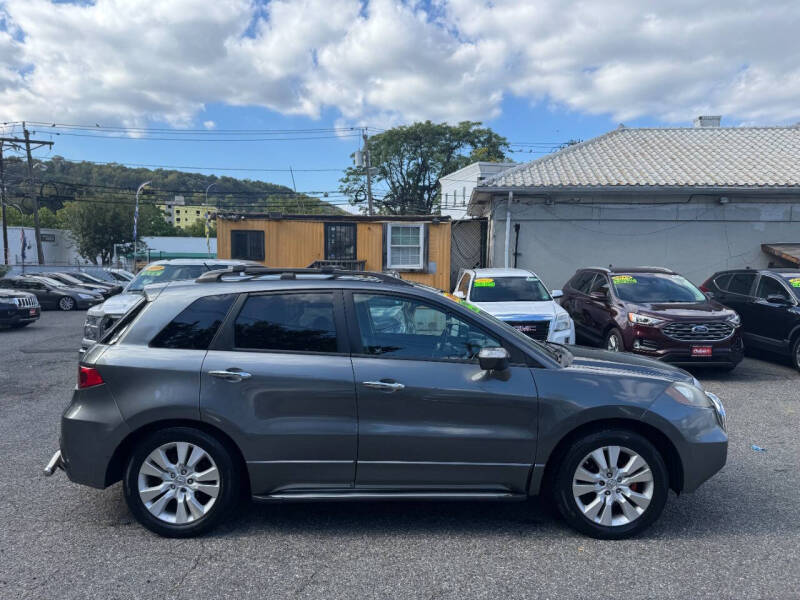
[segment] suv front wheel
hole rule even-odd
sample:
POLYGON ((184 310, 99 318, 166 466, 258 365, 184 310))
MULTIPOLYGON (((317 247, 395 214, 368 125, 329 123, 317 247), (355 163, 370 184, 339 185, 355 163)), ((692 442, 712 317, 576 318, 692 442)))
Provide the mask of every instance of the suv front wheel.
POLYGON ((152 531, 166 537, 190 537, 205 533, 224 519, 235 504, 238 497, 238 475, 229 451, 217 439, 202 431, 186 427, 174 427, 152 433, 137 443, 129 459, 124 478, 124 495, 129 508, 139 522, 152 531))
POLYGON ((567 452, 558 468, 553 490, 557 507, 567 523, 578 531, 599 539, 621 539, 635 535, 647 528, 658 518, 664 507, 668 492, 668 473, 662 456, 650 442, 638 434, 623 430, 611 430, 591 434, 577 441, 567 452))

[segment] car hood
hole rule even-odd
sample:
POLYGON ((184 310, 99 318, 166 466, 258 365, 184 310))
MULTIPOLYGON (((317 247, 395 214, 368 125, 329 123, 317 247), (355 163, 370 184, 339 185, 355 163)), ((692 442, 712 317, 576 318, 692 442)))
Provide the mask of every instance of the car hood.
POLYGON ((92 316, 113 315, 121 315, 125 313, 142 298, 142 294, 138 293, 123 293, 111 297, 101 304, 90 309, 88 313, 92 316))
POLYGON ((573 357, 572 363, 566 368, 577 371, 586 371, 601 372, 611 375, 637 375, 645 377, 657 378, 671 382, 690 382, 694 379, 692 375, 684 370, 663 362, 629 353, 621 352, 614 352, 581 346, 567 346, 573 357))
POLYGON ((556 315, 567 312, 553 300, 535 302, 531 301, 527 302, 473 302, 474 305, 494 316, 502 320, 512 321, 517 320, 546 319, 551 319, 556 315))
POLYGON ((682 303, 645 303, 633 305, 628 305, 630 309, 635 311, 660 317, 718 319, 724 319, 734 314, 733 310, 727 308, 715 301, 708 301, 704 302, 682 303))
POLYGON ((0 289, 0 297, 11 297, 15 298, 24 297, 35 297, 35 295, 21 290, 5 289, 0 289))

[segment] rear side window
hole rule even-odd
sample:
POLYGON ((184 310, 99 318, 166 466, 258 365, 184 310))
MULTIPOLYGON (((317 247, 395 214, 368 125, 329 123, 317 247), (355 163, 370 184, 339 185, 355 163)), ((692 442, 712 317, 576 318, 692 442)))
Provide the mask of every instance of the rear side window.
POLYGON ((745 295, 749 295, 755 278, 755 273, 738 273, 733 275, 728 286, 727 291, 730 293, 745 295))
POLYGON ((204 350, 208 348, 213 338, 236 297, 233 293, 203 297, 195 301, 185 309, 162 330, 151 342, 151 347, 179 349, 204 350))
POLYGON ((234 328, 234 344, 236 348, 269 351, 297 351, 333 353, 337 352, 337 339, 334 316, 333 294, 329 293, 303 293, 301 294, 274 294, 259 296, 250 296, 245 303, 235 321, 234 328))
POLYGON ((717 277, 714 281, 715 285, 722 291, 726 291, 732 276, 731 274, 725 274, 717 277))

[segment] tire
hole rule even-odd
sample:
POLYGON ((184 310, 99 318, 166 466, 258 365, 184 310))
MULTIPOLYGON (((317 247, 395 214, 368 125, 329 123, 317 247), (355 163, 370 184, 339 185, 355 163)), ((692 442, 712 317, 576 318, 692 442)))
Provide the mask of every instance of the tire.
POLYGON ((77 304, 75 300, 71 297, 67 296, 64 296, 58 300, 58 308, 63 311, 70 311, 75 309, 77 304))
POLYGON ((800 370, 800 335, 795 340, 792 349, 792 354, 791 358, 793 366, 798 370, 800 370))
POLYGON ((642 532, 658 519, 665 505, 669 487, 668 474, 663 458, 655 447, 641 435, 625 430, 608 430, 590 434, 574 442, 563 457, 557 468, 552 491, 554 501, 559 513, 568 525, 579 532, 598 539, 614 540, 631 537, 642 532), (606 467, 612 471, 612 478, 604 477, 602 472, 594 473, 598 463, 590 455, 599 450, 606 461, 606 467), (627 466, 635 455, 645 463, 641 467, 637 461, 632 465, 633 469, 628 476, 638 480, 624 486, 625 474, 618 465, 627 466), (610 449, 619 448, 616 465, 612 465, 610 449), (623 485, 613 488, 605 482, 615 482, 622 478, 623 485), (573 493, 573 482, 581 487, 573 493), (587 476, 579 472, 579 467, 592 476, 587 476), (584 495, 575 496, 585 489, 584 495))
POLYGON ((137 520, 146 528, 164 537, 182 538, 201 535, 211 530, 225 519, 239 501, 240 477, 231 453, 218 439, 200 430, 187 427, 173 427, 154 432, 137 442, 128 461, 123 480, 123 490, 127 505, 137 520), (190 466, 195 457, 195 447, 203 452, 194 467, 190 466), (160 459, 161 465, 151 457, 159 455, 160 448, 165 456, 160 459), (205 478, 193 482, 194 473, 205 478), (179 443, 184 453, 182 460, 179 454, 179 443), (179 464, 186 467, 182 473, 179 464), (140 494, 140 488, 145 490, 144 495, 140 494))
POLYGON ((616 352, 620 352, 625 350, 624 343, 621 331, 616 328, 612 328, 607 334, 604 341, 604 348, 609 351, 616 352), (615 346, 612 348, 612 344, 615 346))

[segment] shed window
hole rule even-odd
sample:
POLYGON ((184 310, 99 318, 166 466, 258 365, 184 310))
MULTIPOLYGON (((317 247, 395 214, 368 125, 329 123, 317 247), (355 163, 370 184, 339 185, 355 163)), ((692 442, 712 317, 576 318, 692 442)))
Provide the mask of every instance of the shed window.
POLYGON ((349 261, 357 259, 356 252, 356 223, 325 223, 325 260, 345 260, 349 261))
POLYGON ((265 257, 265 236, 264 231, 242 230, 231 230, 231 258, 259 261, 263 261, 265 257))
POLYGON ((387 265, 389 269, 410 270, 420 270, 424 268, 424 224, 389 224, 387 228, 387 265))

